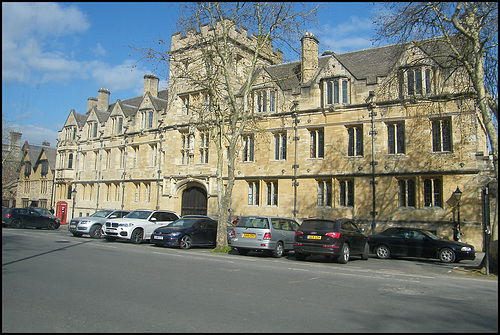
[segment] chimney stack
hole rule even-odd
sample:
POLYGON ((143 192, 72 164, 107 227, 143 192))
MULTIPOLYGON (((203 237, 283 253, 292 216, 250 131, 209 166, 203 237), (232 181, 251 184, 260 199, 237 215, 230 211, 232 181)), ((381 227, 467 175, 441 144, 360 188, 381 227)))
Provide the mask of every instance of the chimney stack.
POLYGON ((87 104, 87 113, 92 109, 97 106, 97 98, 93 97, 87 99, 88 103, 87 104))
POLYGON ((110 91, 104 88, 100 88, 100 89, 98 92, 97 109, 100 111, 107 111, 109 106, 109 103, 110 91))
POLYGON ((158 90, 159 78, 154 75, 150 74, 146 74, 144 77, 144 86, 143 97, 148 92, 150 93, 152 97, 158 97, 158 90))
POLYGON ((11 131, 10 134, 10 139, 9 141, 10 149, 20 149, 21 147, 20 145, 21 141, 22 133, 15 131, 11 131))
POLYGON ((318 68, 318 46, 319 42, 315 36, 311 33, 306 32, 304 36, 301 38, 302 48, 301 68, 302 76, 302 81, 303 83, 307 82, 312 79, 314 75, 318 68))

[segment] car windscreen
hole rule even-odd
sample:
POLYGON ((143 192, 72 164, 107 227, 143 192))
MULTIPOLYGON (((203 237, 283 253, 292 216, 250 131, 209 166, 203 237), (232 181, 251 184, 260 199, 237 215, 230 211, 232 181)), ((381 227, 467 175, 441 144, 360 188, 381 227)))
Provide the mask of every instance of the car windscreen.
POLYGON ((95 217, 104 218, 108 216, 112 211, 110 210, 102 210, 104 211, 100 211, 95 213, 91 215, 91 217, 95 217))
POLYGON ((180 219, 173 222, 168 225, 169 228, 175 227, 180 228, 189 228, 193 226, 198 220, 190 219, 180 219))
POLYGON ((126 216, 124 217, 128 218, 143 219, 149 219, 147 218, 151 215, 151 211, 137 210, 130 213, 126 216))
POLYGON ((40 208, 33 208, 31 209, 37 212, 42 215, 48 216, 52 216, 52 213, 46 209, 40 208))
POLYGON ((322 231, 337 231, 339 230, 338 226, 338 222, 322 220, 307 220, 302 223, 299 228, 301 230, 322 231))
POLYGON ((269 224, 267 219, 262 217, 242 217, 238 222, 235 227, 252 228, 256 228, 269 229, 269 224))

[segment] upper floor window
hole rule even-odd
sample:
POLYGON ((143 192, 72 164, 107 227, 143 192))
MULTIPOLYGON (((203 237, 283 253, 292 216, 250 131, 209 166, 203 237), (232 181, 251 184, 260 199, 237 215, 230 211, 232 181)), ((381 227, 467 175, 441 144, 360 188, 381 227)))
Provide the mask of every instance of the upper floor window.
POLYGON ((310 158, 324 158, 324 129, 322 128, 320 129, 313 129, 309 130, 310 136, 310 158))
POLYGON ((405 154, 405 144, 404 146, 405 138, 405 130, 404 123, 395 123, 391 124, 387 124, 388 142, 388 154, 405 154))
POLYGON ((433 73, 432 69, 428 67, 419 67, 417 68, 410 68, 405 70, 401 70, 398 75, 399 77, 399 91, 400 97, 411 95, 427 95, 433 93, 432 85, 433 73))
POLYGON ((363 156, 363 129, 362 125, 358 125, 360 126, 353 126, 347 127, 348 137, 348 156, 363 156))
POLYGON ((349 87, 347 78, 337 78, 335 79, 330 79, 325 81, 324 86, 326 93, 325 97, 326 101, 325 100, 326 105, 339 104, 349 104, 349 87))
POLYGON ((114 118, 113 119, 113 129, 116 134, 121 134, 123 131, 123 117, 116 117, 114 118))
POLYGON ((249 161, 254 161, 254 136, 252 135, 246 135, 242 137, 243 143, 243 157, 242 157, 244 162, 249 161))
POLYGON ((73 153, 70 153, 68 157, 68 168, 71 169, 72 169, 73 165, 73 153))
POLYGON ((153 111, 146 111, 141 113, 141 129, 149 129, 153 127, 153 111))
POLYGON ((192 134, 189 134, 185 133, 187 134, 182 134, 181 141, 181 164, 189 164, 190 160, 190 156, 193 152, 193 144, 192 134))
POLYGON ((209 136, 208 132, 203 132, 201 133, 200 134, 200 163, 208 163, 209 145, 209 136))
POLYGON ((275 141, 275 150, 274 159, 277 160, 286 160, 287 146, 287 139, 286 141, 287 136, 286 132, 282 132, 284 133, 277 133, 274 135, 275 141))
POLYGON ((189 110, 190 106, 189 101, 189 96, 183 96, 185 97, 181 97, 182 109, 182 115, 189 115, 189 110))
POLYGON ((432 138, 433 152, 450 152, 452 149, 451 141, 452 136, 451 129, 451 121, 448 117, 443 119, 431 120, 432 128, 432 138))
POLYGON ((265 89, 259 90, 254 92, 254 104, 256 112, 261 112, 265 113, 267 112, 272 113, 276 112, 276 91, 271 89, 265 89))
POLYGON ((24 173, 26 177, 30 176, 32 168, 31 167, 31 162, 25 162, 24 165, 25 169, 25 173, 24 173))
POLYGON ((49 165, 47 160, 43 160, 41 163, 41 175, 44 176, 48 174, 48 172, 49 168, 48 170, 49 165))
POLYGON ((89 138, 97 138, 98 134, 98 123, 96 122, 90 122, 89 125, 89 138))
POLYGON ((150 166, 156 166, 157 162, 157 152, 158 154, 157 146, 156 144, 152 144, 151 146, 150 144, 151 153, 151 157, 150 166))

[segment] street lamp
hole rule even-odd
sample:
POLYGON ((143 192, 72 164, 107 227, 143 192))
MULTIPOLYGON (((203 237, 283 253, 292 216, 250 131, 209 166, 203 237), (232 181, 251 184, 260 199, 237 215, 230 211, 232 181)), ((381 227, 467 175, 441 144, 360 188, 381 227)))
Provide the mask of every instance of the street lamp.
POLYGON ((456 202, 457 210, 457 222, 455 230, 454 240, 456 241, 460 241, 461 237, 460 226, 460 202, 462 194, 462 193, 457 185, 457 189, 453 192, 453 196, 456 202))
POLYGON ((74 214, 76 201, 76 197, 77 191, 76 192, 76 187, 75 185, 75 189, 73 189, 71 193, 72 195, 73 202, 72 213, 72 219, 74 218, 74 214))

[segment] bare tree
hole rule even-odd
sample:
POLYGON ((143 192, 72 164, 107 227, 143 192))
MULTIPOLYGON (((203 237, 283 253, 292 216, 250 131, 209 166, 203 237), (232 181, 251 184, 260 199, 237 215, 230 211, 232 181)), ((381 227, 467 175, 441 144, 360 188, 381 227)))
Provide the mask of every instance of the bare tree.
MULTIPOLYGON (((190 110, 197 116, 192 119, 193 126, 202 127, 209 130, 217 152, 217 169, 218 217, 219 223, 216 250, 223 250, 227 245, 226 223, 228 219, 234 181, 236 154, 243 134, 250 130, 253 118, 252 107, 252 84, 260 67, 279 63, 283 60, 281 51, 273 52, 272 42, 289 48, 299 41, 304 28, 316 22, 317 8, 308 4, 275 2, 229 3, 220 2, 210 3, 182 3, 179 21, 180 31, 186 34, 186 44, 166 52, 150 48, 142 50, 145 60, 162 63, 168 61, 170 66, 169 85, 169 96, 173 97, 180 92, 200 92, 189 104, 190 110), (246 33, 246 28, 253 33, 248 37, 249 46, 243 46, 234 33, 238 30, 246 33), (223 157, 227 154, 227 160, 223 157)), ((165 41, 159 40, 160 44, 166 45, 165 41)))
MULTIPOLYGON (((472 98, 479 110, 478 118, 482 121, 487 133, 492 151, 495 176, 498 176, 498 42, 498 2, 392 2, 381 4, 380 13, 374 20, 377 25, 377 39, 381 41, 390 41, 404 44, 410 41, 423 49, 433 48, 434 53, 426 53, 434 60, 447 69, 450 74, 449 78, 460 78, 455 89, 465 96, 472 98)), ((491 240, 498 240, 498 231, 497 227, 498 217, 494 213, 491 240)))

